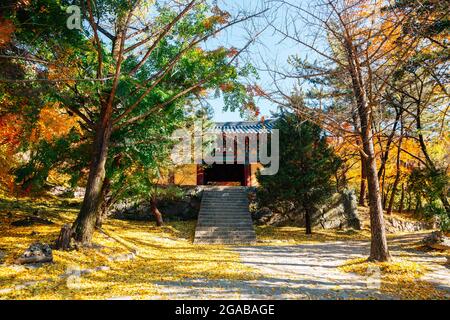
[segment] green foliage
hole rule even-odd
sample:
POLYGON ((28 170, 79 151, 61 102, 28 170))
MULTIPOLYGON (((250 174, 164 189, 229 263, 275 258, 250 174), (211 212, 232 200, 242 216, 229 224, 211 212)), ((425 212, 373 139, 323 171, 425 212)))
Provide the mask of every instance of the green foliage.
POLYGON ((277 125, 280 135, 280 167, 278 173, 272 176, 257 175, 260 186, 258 190, 258 197, 262 205, 277 209, 279 202, 288 202, 294 204, 293 212, 298 212, 304 210, 310 211, 314 206, 323 202, 330 194, 333 188, 332 177, 339 168, 341 161, 327 144, 326 137, 320 127, 306 120, 300 119, 293 114, 283 113, 278 121, 277 125))
POLYGON ((441 200, 443 197, 447 197, 447 193, 449 189, 450 182, 445 170, 425 168, 414 168, 409 175, 407 183, 408 190, 413 194, 417 202, 417 207, 418 213, 420 213, 427 217, 437 216, 441 223, 441 229, 448 230, 450 222, 450 212, 446 212, 441 200), (424 200, 425 204, 421 205, 424 200))
POLYGON ((438 169, 434 170, 427 168, 414 168, 411 172, 408 179, 408 185, 410 190, 414 193, 426 199, 430 203, 439 198, 440 195, 448 188, 449 182, 448 176, 447 176, 445 171, 438 169))
MULTIPOLYGON (((106 174, 110 181, 112 192, 121 190, 123 185, 129 183, 136 184, 132 188, 147 196, 161 170, 168 166, 169 155, 174 142, 170 139, 172 132, 193 119, 187 107, 207 97, 209 92, 222 89, 224 85, 232 84, 224 94, 225 106, 233 109, 244 108, 251 99, 241 82, 241 78, 256 74, 251 64, 237 67, 230 63, 236 53, 234 49, 220 47, 209 50, 201 42, 191 47, 189 43, 206 36, 226 23, 229 16, 211 4, 199 3, 183 17, 161 41, 137 73, 129 73, 138 65, 143 53, 132 51, 124 56, 120 78, 113 104, 115 124, 107 157, 106 174), (162 72, 180 53, 185 50, 170 72, 147 93, 157 75, 162 72), (167 104, 175 96, 202 81, 197 89, 167 104), (115 119, 132 105, 136 106, 120 120, 115 119), (141 119, 130 124, 129 120, 143 115, 141 119)), ((26 48, 31 55, 50 62, 34 69, 26 68, 25 63, 19 60, 17 70, 13 69, 5 78, 20 79, 70 78, 85 79, 97 78, 98 54, 92 31, 87 30, 88 22, 84 21, 83 30, 71 30, 66 27, 67 14, 64 10, 75 1, 37 0, 9 11, 5 16, 13 21, 16 28, 13 46, 26 48)), ((81 136, 66 136, 54 141, 40 141, 33 146, 24 141, 24 150, 31 150, 30 160, 16 171, 17 179, 25 188, 32 185, 35 190, 43 186, 51 170, 72 175, 71 183, 76 184, 87 173, 92 152, 90 145, 96 128, 81 125, 81 136)), ((102 104, 111 93, 113 82, 110 76, 115 67, 111 51, 111 42, 104 36, 100 37, 102 58, 103 76, 109 78, 101 81, 45 82, 31 82, 27 86, 39 89, 34 95, 39 95, 39 104, 30 102, 30 132, 44 103, 57 102, 63 107, 87 115, 94 124, 98 123, 102 104)), ((153 35, 167 26, 179 13, 179 7, 162 2, 148 3, 143 8, 148 6, 152 9, 142 13, 151 23, 150 31, 153 35)), ((119 21, 129 9, 132 2, 121 0, 98 0, 92 8, 94 15, 101 25, 109 25, 111 21, 119 21)), ((25 85, 18 83, 10 95, 16 95, 25 85)), ((125 46, 129 47, 140 38, 127 42, 125 46)), ((18 113, 24 114, 24 110, 19 108, 18 113)), ((150 43, 140 49, 146 49, 150 43)))
POLYGON ((24 189, 31 191, 35 191, 40 189, 45 186, 48 176, 51 170, 57 168, 60 173, 71 175, 70 183, 73 187, 77 184, 81 176, 81 171, 86 168, 90 149, 86 141, 82 141, 78 133, 72 130, 69 134, 54 141, 50 141, 42 140, 30 149, 30 160, 20 166, 15 170, 16 182, 24 189))
POLYGON ((423 209, 425 216, 429 218, 433 217, 437 217, 439 222, 440 229, 443 231, 449 231, 450 229, 450 216, 442 206, 440 202, 438 201, 433 201, 435 202, 425 204, 423 208, 423 209))

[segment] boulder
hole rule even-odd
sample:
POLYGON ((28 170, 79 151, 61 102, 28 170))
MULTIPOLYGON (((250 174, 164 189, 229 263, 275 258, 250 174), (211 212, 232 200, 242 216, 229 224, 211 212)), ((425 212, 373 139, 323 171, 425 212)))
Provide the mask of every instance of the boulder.
POLYGON ((53 260, 52 250, 49 245, 44 243, 36 242, 31 245, 20 257, 15 260, 15 264, 20 264, 41 263, 45 263, 52 262, 53 260))
POLYGON ((357 213, 357 202, 354 190, 346 189, 342 191, 334 194, 317 210, 317 214, 313 216, 313 226, 318 226, 327 229, 346 229, 350 228, 360 230, 361 228, 361 221, 357 213))
POLYGON ((434 223, 431 221, 415 221, 405 220, 399 219, 393 216, 386 216, 386 229, 388 233, 407 232, 413 232, 425 230, 430 230, 434 228, 434 223))
POLYGON ((422 241, 425 245, 433 249, 444 250, 450 250, 450 238, 446 237, 443 232, 439 231, 435 231, 428 235, 422 240, 422 241))
POLYGON ((270 216, 265 218, 267 219, 267 225, 278 226, 284 226, 292 224, 292 218, 285 214, 275 213, 274 213, 270 216))
MULTIPOLYGON (((312 227, 326 229, 346 229, 350 228, 360 230, 361 228, 361 221, 357 213, 357 204, 356 197, 353 190, 343 190, 342 192, 331 195, 326 202, 315 208, 315 212, 312 217, 312 227)), ((294 203, 287 201, 281 201, 271 206, 276 208, 273 211, 265 207, 252 211, 252 217, 255 222, 259 224, 264 224, 276 226, 292 225, 304 227, 305 223, 305 215, 302 209, 296 208, 294 203)))
POLYGON ((253 212, 252 217, 254 221, 259 221, 264 222, 261 220, 265 220, 269 218, 273 213, 271 209, 267 207, 263 207, 257 210, 258 211, 253 212))

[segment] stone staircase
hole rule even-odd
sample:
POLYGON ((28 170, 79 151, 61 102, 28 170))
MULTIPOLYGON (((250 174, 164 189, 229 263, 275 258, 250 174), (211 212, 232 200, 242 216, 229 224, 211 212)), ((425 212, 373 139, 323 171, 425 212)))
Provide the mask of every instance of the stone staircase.
POLYGON ((254 230, 249 208, 247 193, 246 189, 242 187, 214 187, 203 191, 203 195, 195 233, 194 243, 199 244, 252 244, 256 242, 256 235, 254 230))

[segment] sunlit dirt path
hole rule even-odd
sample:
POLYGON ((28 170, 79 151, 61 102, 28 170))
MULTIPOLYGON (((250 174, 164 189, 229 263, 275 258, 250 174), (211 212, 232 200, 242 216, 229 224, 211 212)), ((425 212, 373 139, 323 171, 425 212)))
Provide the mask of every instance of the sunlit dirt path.
MULTIPOLYGON (((399 299, 399 297, 381 293, 377 287, 377 278, 370 274, 363 276, 340 271, 337 267, 341 265, 348 260, 367 256, 369 249, 368 241, 349 241, 285 246, 245 246, 232 248, 239 253, 243 264, 253 267, 264 275, 261 279, 245 281, 199 279, 170 283, 166 282, 158 283, 158 287, 161 294, 158 298, 189 299, 193 298, 202 299, 399 299)), ((431 282, 440 289, 445 290, 450 299, 450 270, 443 265, 444 257, 438 257, 417 251, 405 249, 404 245, 418 240, 418 235, 398 236, 391 241, 391 251, 394 257, 408 251, 410 259, 427 265, 432 271, 421 279, 431 282)))

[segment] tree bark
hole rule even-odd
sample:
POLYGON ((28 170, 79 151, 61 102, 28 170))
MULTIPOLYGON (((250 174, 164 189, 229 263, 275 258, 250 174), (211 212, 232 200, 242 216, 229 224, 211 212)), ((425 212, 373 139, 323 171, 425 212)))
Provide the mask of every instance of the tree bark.
POLYGON ((349 39, 346 39, 346 45, 348 65, 348 70, 351 76, 353 93, 356 101, 361 130, 361 136, 363 144, 363 150, 365 154, 366 168, 369 199, 370 216, 371 238, 371 246, 369 260, 384 261, 390 261, 390 256, 386 238, 385 225, 381 200, 380 191, 372 131, 370 118, 371 112, 371 107, 368 103, 364 82, 359 66, 359 61, 357 55, 357 49, 353 45, 349 39))
POLYGON ((366 166, 364 157, 361 153, 361 178, 360 185, 359 204, 361 206, 365 206, 366 204, 366 181, 367 183, 366 166))
MULTIPOLYGON (((361 169, 360 191, 358 203, 359 206, 365 206, 366 204, 366 195, 367 189, 366 187, 367 183, 366 166, 363 152, 360 151, 361 169)), ((357 109, 356 111, 354 107, 352 109, 352 115, 353 125, 355 129, 355 133, 356 131, 360 137, 360 132, 361 130, 358 118, 357 109)), ((359 148, 361 143, 360 139, 356 139, 356 144, 359 148)))
POLYGON ((105 178, 105 166, 107 158, 108 148, 110 142, 111 130, 111 105, 106 105, 102 110, 101 120, 97 128, 95 139, 93 144, 90 168, 85 194, 80 212, 72 227, 74 231, 74 239, 84 245, 90 245, 93 235, 97 218, 102 201, 102 189, 105 178))
POLYGON ((403 111, 400 108, 399 110, 396 106, 395 111, 396 109, 396 114, 395 119, 392 130, 388 137, 386 144, 386 149, 384 153, 382 153, 380 167, 378 171, 378 177, 381 178, 384 174, 387 161, 389 158, 390 147, 391 145, 397 129, 397 126, 401 117, 403 111))
POLYGON ((55 243, 55 249, 60 250, 66 250, 70 249, 70 243, 72 238, 73 232, 72 228, 71 228, 70 224, 65 224, 61 229, 60 233, 55 243))
POLYGON ((385 184, 384 181, 384 177, 381 186, 381 191, 382 207, 384 211, 386 208, 386 203, 389 195, 391 191, 391 185, 388 185, 385 191, 383 191, 383 188, 385 184))
POLYGON ((110 205, 109 200, 107 200, 108 195, 110 192, 110 187, 111 183, 109 179, 105 178, 103 183, 102 190, 101 202, 100 207, 100 211, 97 216, 95 227, 100 228, 101 228, 104 220, 107 216, 108 210, 110 205))
POLYGON ((401 152, 402 138, 403 132, 401 132, 401 134, 398 145, 396 163, 396 174, 392 189, 387 211, 386 213, 389 215, 392 213, 393 204, 394 202, 395 196, 400 178, 400 158, 401 152))
POLYGON ((151 201, 151 211, 156 220, 156 224, 158 227, 163 226, 164 222, 163 223, 163 218, 161 212, 158 210, 157 205, 157 200, 154 198, 152 198, 151 201))
POLYGON ((305 230, 306 234, 312 234, 311 218, 311 214, 310 209, 306 209, 305 212, 305 230))
POLYGON ((370 144, 371 137, 364 137, 366 147, 365 148, 368 155, 367 163, 368 173, 369 204, 370 210, 371 243, 371 247, 369 260, 384 261, 390 261, 390 256, 387 244, 384 219, 379 187, 376 164, 375 155, 373 148, 373 140, 370 144))

